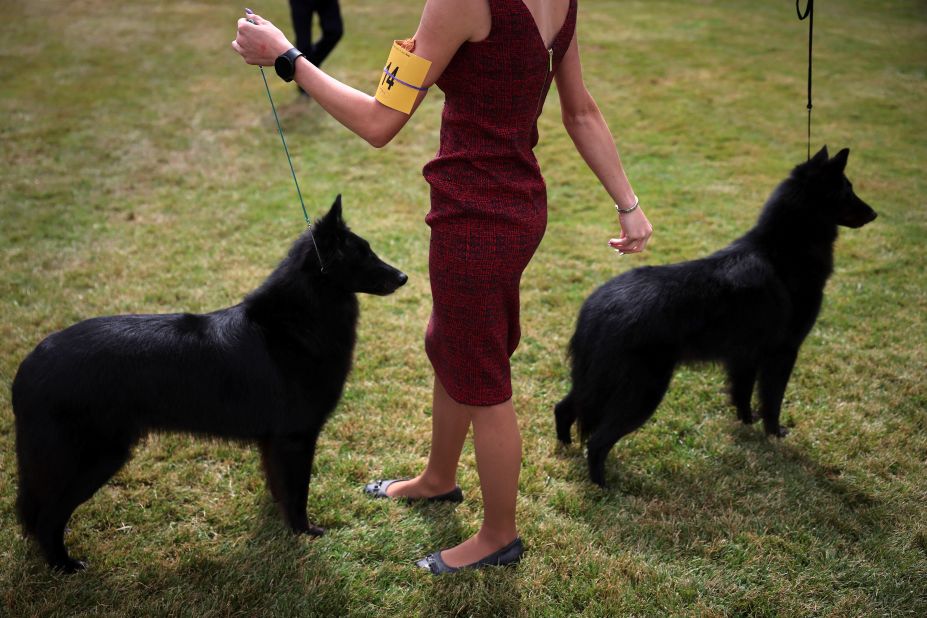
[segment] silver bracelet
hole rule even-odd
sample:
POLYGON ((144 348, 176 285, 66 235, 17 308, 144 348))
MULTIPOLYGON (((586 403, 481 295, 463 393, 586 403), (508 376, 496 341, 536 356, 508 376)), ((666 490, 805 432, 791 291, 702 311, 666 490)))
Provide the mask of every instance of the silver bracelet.
POLYGON ((627 214, 632 212, 639 207, 639 198, 635 197, 635 201, 633 205, 627 209, 623 209, 619 207, 617 203, 615 204, 615 208, 619 214, 627 214))

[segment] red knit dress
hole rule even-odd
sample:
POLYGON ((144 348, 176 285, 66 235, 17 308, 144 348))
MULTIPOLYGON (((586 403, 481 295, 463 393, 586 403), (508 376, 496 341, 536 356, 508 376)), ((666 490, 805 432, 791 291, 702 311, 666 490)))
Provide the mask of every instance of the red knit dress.
POLYGON ((546 187, 532 148, 538 143, 537 121, 555 73, 574 35, 577 0, 571 0, 564 24, 548 49, 531 14, 522 0, 489 0, 492 20, 491 34, 483 41, 463 43, 436 84, 447 96, 442 116, 439 151, 422 171, 431 188, 431 208, 425 220, 431 228, 429 271, 434 306, 426 333, 426 351, 440 381, 452 398, 463 404, 485 406, 504 402, 512 396, 509 360, 519 341, 519 287, 521 275, 543 237, 547 219, 546 187))

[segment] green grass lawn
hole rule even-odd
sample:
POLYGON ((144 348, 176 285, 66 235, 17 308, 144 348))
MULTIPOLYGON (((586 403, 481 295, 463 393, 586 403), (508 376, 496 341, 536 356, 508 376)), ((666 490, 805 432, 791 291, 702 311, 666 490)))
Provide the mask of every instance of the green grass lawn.
MULTIPOLYGON (((652 421, 617 445, 607 463, 608 491, 589 484, 580 447, 560 448, 553 433, 552 408, 569 386, 565 350, 581 300, 603 281, 632 267, 694 258, 719 248, 750 227, 770 190, 805 156, 806 22, 798 22, 792 2, 581 1, 579 28, 586 80, 618 140, 626 169, 657 232, 646 255, 618 257, 605 246, 616 227, 612 205, 561 129, 556 93, 547 100, 537 152, 549 186, 550 220, 547 235, 522 281, 523 341, 513 360, 515 399, 525 437, 519 523, 529 551, 520 567, 437 579, 413 570, 412 560, 475 532, 482 509, 471 446, 464 451, 460 481, 468 498, 463 505, 413 508, 364 498, 360 489, 370 479, 415 474, 426 459, 430 427, 430 368, 421 344, 430 307, 427 276, 428 190, 420 169, 436 150, 442 94, 433 92, 400 136, 384 151, 370 148, 274 77, 271 82, 309 209, 316 216, 343 192, 346 218, 379 254, 411 275, 408 285, 390 298, 364 298, 354 367, 342 402, 320 439, 309 503, 310 518, 330 531, 318 541, 291 536, 269 502, 254 449, 172 435, 152 436, 138 447, 131 463, 74 514, 66 542, 92 566, 73 578, 49 572, 16 525, 14 434, 8 387, 21 360, 45 335, 89 316, 133 312, 208 311, 235 303, 261 282, 304 225, 257 68, 245 66, 229 47, 240 7, 214 0, 190 2, 3 2, 6 25, 0 48, 0 475, 0 615, 151 615, 824 616, 927 616, 927 248, 927 5, 919 0, 821 2, 815 25, 814 147, 852 148, 848 173, 858 194, 881 214, 871 226, 842 233, 822 315, 802 349, 783 407, 790 437, 780 442, 736 423, 718 367, 682 368, 652 421)), ((422 2, 343 2, 347 34, 325 67, 334 75, 370 93, 391 41, 414 32, 422 2)), ((290 30, 288 5, 275 0, 251 7, 290 30)))

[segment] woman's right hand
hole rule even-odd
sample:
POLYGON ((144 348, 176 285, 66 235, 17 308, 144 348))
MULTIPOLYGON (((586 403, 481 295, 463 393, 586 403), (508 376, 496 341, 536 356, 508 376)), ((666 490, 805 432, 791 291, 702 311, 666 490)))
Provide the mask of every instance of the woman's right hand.
POLYGON ((293 47, 284 34, 268 20, 261 18, 258 14, 248 13, 246 17, 238 20, 237 34, 236 38, 232 43, 232 48, 241 55, 247 64, 267 66, 273 65, 277 57, 293 47))
POLYGON ((627 253, 638 253, 643 251, 653 232, 653 228, 642 209, 639 207, 629 213, 619 213, 619 221, 622 232, 620 237, 609 240, 609 246, 622 254, 627 253))

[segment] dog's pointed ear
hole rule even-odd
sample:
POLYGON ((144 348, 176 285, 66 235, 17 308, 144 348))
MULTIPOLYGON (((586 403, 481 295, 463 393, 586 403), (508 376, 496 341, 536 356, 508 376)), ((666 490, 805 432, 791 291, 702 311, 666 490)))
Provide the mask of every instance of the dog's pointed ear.
POLYGON ((336 197, 330 209, 328 214, 326 215, 326 219, 331 218, 332 222, 343 223, 342 206, 342 195, 339 193, 336 197))
POLYGON ((844 148, 828 162, 828 166, 835 170, 837 172, 842 174, 846 168, 849 152, 849 148, 844 148))
POLYGON ((810 160, 810 162, 816 165, 819 165, 827 162, 829 157, 827 147, 825 144, 810 160))
POLYGON ((341 194, 338 194, 328 212, 322 217, 316 220, 316 227, 323 229, 336 230, 344 226, 344 223, 342 213, 341 194))

